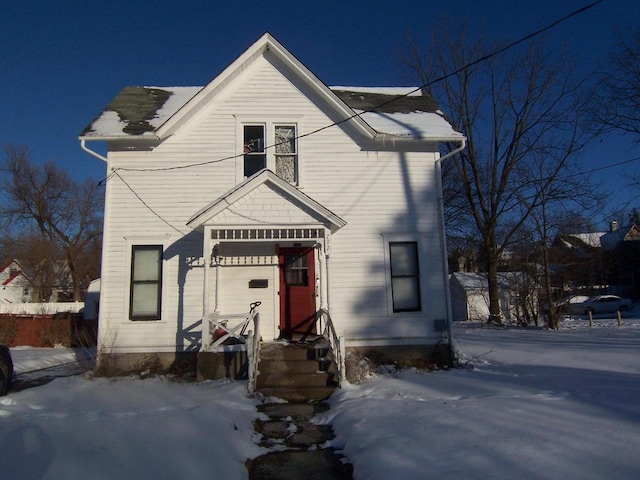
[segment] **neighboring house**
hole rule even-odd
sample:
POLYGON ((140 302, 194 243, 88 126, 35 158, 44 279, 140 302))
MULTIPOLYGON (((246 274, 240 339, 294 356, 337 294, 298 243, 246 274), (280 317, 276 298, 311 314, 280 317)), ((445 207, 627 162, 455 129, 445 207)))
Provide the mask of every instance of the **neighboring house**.
POLYGON ((552 259, 558 280, 558 286, 573 293, 589 294, 612 293, 638 298, 640 294, 640 227, 634 224, 620 227, 617 222, 612 221, 608 232, 562 234, 557 236, 552 247, 552 259))
MULTIPOLYGON (((527 324, 535 320, 537 315, 538 293, 538 287, 529 276, 521 272, 499 272, 498 276, 500 308, 503 319, 507 322, 527 324)), ((465 273, 457 272, 450 275, 450 284, 453 321, 475 321, 486 322, 489 317, 489 297, 487 275, 483 273, 465 273)))
POLYGON ((30 279, 23 273, 22 268, 15 259, 2 266, 0 270, 0 283, 1 287, 0 294, 0 303, 5 304, 13 304, 30 302, 31 300, 33 291, 30 279))
POLYGON ((630 245, 638 245, 636 242, 640 241, 640 227, 634 224, 627 226, 620 227, 616 222, 612 222, 611 225, 610 231, 601 235, 600 239, 600 244, 604 250, 609 251, 621 248, 630 245))
POLYGON ((448 286, 442 214, 439 204, 439 152, 442 141, 463 147, 464 137, 452 129, 431 97, 409 88, 328 87, 269 34, 265 34, 205 87, 126 87, 79 136, 83 149, 107 162, 107 176, 99 322, 100 353, 125 366, 151 354, 167 365, 179 353, 200 349, 200 330, 207 338, 208 318, 246 312, 252 302, 260 301, 260 331, 263 341, 308 338, 320 332, 316 322, 327 310, 347 352, 356 348, 373 349, 393 355, 394 347, 418 346, 427 354, 442 338, 435 320, 448 319, 448 286), (108 152, 106 159, 85 146, 87 141, 107 141, 108 152))
POLYGON ((88 287, 86 292, 84 301, 83 318, 86 320, 97 320, 98 318, 100 298, 100 278, 91 281, 88 287))

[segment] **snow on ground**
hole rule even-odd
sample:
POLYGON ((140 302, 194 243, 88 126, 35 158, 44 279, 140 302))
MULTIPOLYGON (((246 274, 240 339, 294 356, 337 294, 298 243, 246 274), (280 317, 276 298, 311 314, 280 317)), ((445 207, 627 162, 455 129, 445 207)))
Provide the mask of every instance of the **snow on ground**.
MULTIPOLYGON (((78 375, 56 379, 46 385, 15 392, 0 398, 0 480, 19 479, 94 479, 135 478, 139 480, 173 478, 215 478, 240 479, 246 477, 245 460, 264 453, 256 444, 252 423, 257 414, 256 401, 245 397, 246 384, 239 382, 180 383, 167 377, 159 377, 142 380, 135 377, 111 379, 78 375)), ((64 362, 77 353, 67 349, 48 349, 52 356, 47 360, 46 349, 12 349, 18 375, 27 368, 34 375, 32 367, 39 363, 47 368, 57 359, 64 362)))
POLYGON ((331 408, 318 422, 332 421, 337 436, 334 442, 353 463, 357 479, 490 478, 553 479, 629 479, 640 478, 640 462, 636 459, 640 445, 640 321, 626 319, 623 327, 617 327, 615 321, 597 320, 593 329, 584 318, 564 321, 562 330, 555 332, 544 329, 504 329, 468 324, 455 326, 456 344, 468 368, 428 373, 410 371, 374 377, 368 384, 344 388, 331 397, 331 408))
MULTIPOLYGON (((337 435, 331 444, 342 449, 354 466, 355 479, 501 478, 546 479, 640 479, 640 463, 636 460, 640 445, 640 320, 626 319, 620 328, 614 319, 597 318, 592 329, 585 318, 565 319, 561 330, 492 328, 476 324, 455 325, 455 343, 466 368, 428 373, 413 370, 374 375, 364 385, 347 385, 331 397, 331 409, 315 418, 316 422, 331 422, 337 435)), ((166 377, 105 379, 79 375, 57 379, 47 385, 14 392, 0 399, 0 479, 169 478, 247 478, 244 460, 264 453, 251 427, 256 415, 256 401, 245 397, 245 382, 178 383, 166 377)), ((71 358, 78 353, 53 348, 48 354, 23 349, 13 349, 17 373, 30 370, 23 358, 30 357, 31 365, 52 356, 71 358)))

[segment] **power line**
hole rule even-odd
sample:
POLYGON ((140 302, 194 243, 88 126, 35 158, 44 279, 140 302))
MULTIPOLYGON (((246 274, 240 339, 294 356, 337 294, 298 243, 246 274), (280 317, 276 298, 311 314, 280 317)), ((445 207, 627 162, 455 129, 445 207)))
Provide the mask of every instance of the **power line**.
POLYGON ((572 175, 566 175, 563 177, 559 177, 558 180, 565 180, 569 178, 578 177, 582 175, 589 175, 587 174, 598 172, 602 170, 607 170, 610 168, 620 167, 620 166, 639 161, 640 157, 630 158, 629 160, 625 160, 607 165, 603 165, 602 167, 592 168, 591 170, 587 170, 571 174, 572 175))
MULTIPOLYGON (((418 91, 433 84, 444 80, 459 73, 465 69, 478 64, 503 53, 510 49, 539 35, 605 1, 597 0, 566 15, 546 26, 522 37, 477 59, 454 71, 426 83, 410 91, 386 101, 369 110, 365 110, 333 123, 295 137, 295 140, 308 137, 361 116, 365 113, 374 112, 383 107, 402 98, 409 96, 418 91)), ((122 171, 169 171, 213 164, 236 159, 244 156, 244 154, 236 154, 212 160, 170 167, 154 168, 117 168, 109 175, 99 183, 99 185, 110 180, 113 176, 117 176, 148 210, 172 229, 182 234, 180 230, 166 220, 150 206, 142 198, 117 172, 122 171)), ((592 173, 606 168, 610 168, 634 161, 639 159, 635 159, 596 169, 585 173, 592 173)), ((263 147, 265 151, 275 147, 281 143, 277 143, 263 147)))
POLYGON ((145 201, 117 172, 113 172, 111 176, 115 176, 119 178, 123 183, 143 205, 145 207, 159 219, 164 223, 174 230, 178 232, 180 235, 184 235, 185 233, 181 231, 169 222, 158 213, 149 205, 145 201))
MULTIPOLYGON (((501 54, 522 43, 527 41, 588 10, 605 1, 606 0, 597 0, 589 4, 576 10, 545 26, 510 43, 476 59, 452 72, 443 75, 401 95, 396 96, 370 109, 361 111, 343 119, 308 132, 294 137, 294 141, 311 136, 328 129, 345 123, 366 113, 374 113, 381 108, 392 103, 409 96, 427 87, 451 77, 470 67, 474 66, 496 56, 501 54)), ((119 168, 116 170, 129 171, 168 171, 208 165, 236 159, 242 157, 242 153, 208 161, 170 167, 154 168, 119 168)), ((265 151, 276 147, 279 143, 263 147, 265 151)))

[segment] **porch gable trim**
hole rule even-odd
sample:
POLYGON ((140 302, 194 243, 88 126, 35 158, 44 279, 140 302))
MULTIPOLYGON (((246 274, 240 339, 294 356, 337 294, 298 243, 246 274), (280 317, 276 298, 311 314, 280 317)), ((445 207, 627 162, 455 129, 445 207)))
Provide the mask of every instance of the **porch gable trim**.
POLYGON ((262 185, 267 185, 275 191, 291 198, 319 216, 331 231, 334 232, 346 225, 346 221, 325 207, 284 180, 268 169, 263 169, 234 187, 225 194, 200 210, 189 219, 186 225, 196 230, 212 224, 212 219, 238 201, 262 185))

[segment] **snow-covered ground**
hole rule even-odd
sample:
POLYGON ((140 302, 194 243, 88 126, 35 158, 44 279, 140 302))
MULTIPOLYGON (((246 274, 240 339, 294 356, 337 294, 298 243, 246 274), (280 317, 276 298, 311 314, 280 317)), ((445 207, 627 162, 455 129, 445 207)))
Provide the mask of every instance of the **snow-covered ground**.
MULTIPOLYGON (((317 422, 332 422, 336 435, 332 445, 342 449, 353 464, 356 479, 500 478, 547 479, 640 479, 640 348, 640 319, 626 318, 620 328, 615 320, 597 318, 592 329, 585 318, 565 319, 559 332, 542 329, 498 329, 475 324, 455 325, 455 343, 467 368, 427 373, 412 370, 375 375, 362 385, 348 385, 331 396, 331 410, 315 418, 317 422)), ((12 393, 0 399, 0 479, 80 479, 135 478, 139 479, 186 478, 247 478, 243 460, 266 452, 257 446, 251 423, 257 415, 255 400, 244 397, 244 382, 180 383, 164 377, 141 380, 136 378, 96 379, 81 375, 57 379, 46 385, 12 393)), ((13 349, 18 374, 57 362, 72 361, 78 354, 68 350, 13 349)))

